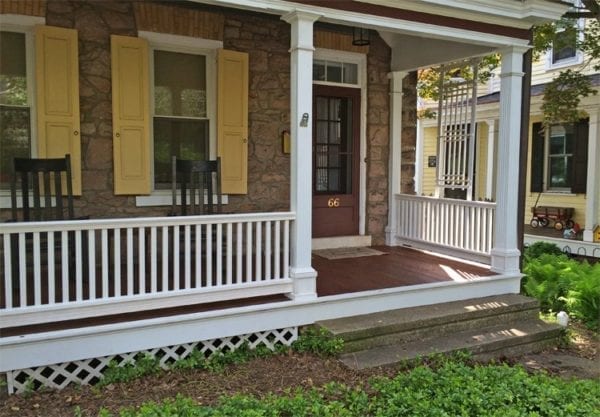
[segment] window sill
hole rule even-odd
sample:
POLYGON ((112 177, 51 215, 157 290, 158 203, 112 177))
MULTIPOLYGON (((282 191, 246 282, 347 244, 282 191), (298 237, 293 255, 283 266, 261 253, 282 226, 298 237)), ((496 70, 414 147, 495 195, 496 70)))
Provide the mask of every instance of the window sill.
POLYGON ((558 195, 568 197, 575 197, 578 195, 570 191, 552 190, 547 190, 542 193, 544 195, 558 195))
MULTIPOLYGON (((158 190, 147 196, 136 196, 136 206, 140 207, 171 206, 172 202, 172 195, 170 190, 158 190)), ((228 195, 222 195, 222 204, 224 205, 228 204, 228 195)), ((177 192, 177 205, 180 205, 180 196, 177 192)), ((213 196, 213 201, 215 205, 217 203, 216 196, 213 196)), ((205 202, 207 201, 207 197, 205 194, 205 202)))

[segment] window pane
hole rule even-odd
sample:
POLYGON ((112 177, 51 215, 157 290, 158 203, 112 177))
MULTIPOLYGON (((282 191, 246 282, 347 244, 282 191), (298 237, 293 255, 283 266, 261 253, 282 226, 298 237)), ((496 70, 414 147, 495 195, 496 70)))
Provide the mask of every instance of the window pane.
POLYGON ((326 66, 325 61, 317 60, 316 59, 313 63, 313 80, 320 81, 324 81, 326 80, 325 67, 326 66))
POLYGON ((564 154, 565 148, 565 137, 563 136, 560 136, 556 137, 551 137, 550 140, 549 154, 552 155, 560 155, 564 154))
POLYGON ((154 51, 155 114, 165 116, 206 117, 207 113, 206 106, 206 56, 162 51, 154 51))
POLYGON ((327 65, 327 81, 332 82, 336 82, 341 83, 342 81, 342 64, 338 62, 328 62, 327 65))
POLYGON ((12 177, 13 165, 13 157, 19 157, 29 158, 31 154, 30 113, 29 108, 15 107, 0 105, 0 183, 6 186, 10 183, 12 177))
POLYGON ((171 183, 171 156, 175 155, 183 159, 203 160, 208 158, 209 138, 209 122, 206 120, 191 120, 162 118, 154 117, 154 150, 155 184, 156 188, 168 188, 171 183))
POLYGON ((356 64, 345 64, 347 63, 343 64, 344 72, 343 82, 345 83, 352 84, 357 84, 357 75, 358 65, 356 64))
POLYGON ((561 60, 572 58, 576 56, 576 46, 577 28, 573 27, 574 28, 568 28, 561 32, 557 33, 557 37, 553 46, 552 55, 552 62, 555 63, 561 60))
POLYGON ((570 161, 570 157, 561 156, 561 157, 550 157, 549 180, 550 188, 568 188, 570 185, 568 179, 569 165, 570 161))
POLYGON ((26 63, 25 52, 25 35, 22 33, 8 32, 2 31, 0 34, 0 104, 17 105, 22 105, 24 106, 28 104, 27 93, 26 63))

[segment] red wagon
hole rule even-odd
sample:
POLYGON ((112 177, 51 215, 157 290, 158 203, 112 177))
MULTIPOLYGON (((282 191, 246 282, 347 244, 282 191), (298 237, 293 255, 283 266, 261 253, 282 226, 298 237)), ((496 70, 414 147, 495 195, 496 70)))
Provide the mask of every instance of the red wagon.
POLYGON ((533 216, 529 224, 534 228, 539 227, 545 227, 549 225, 551 220, 554 222, 553 229, 560 230, 567 228, 573 228, 574 224, 572 219, 574 212, 574 208, 546 206, 535 206, 531 208, 533 216))

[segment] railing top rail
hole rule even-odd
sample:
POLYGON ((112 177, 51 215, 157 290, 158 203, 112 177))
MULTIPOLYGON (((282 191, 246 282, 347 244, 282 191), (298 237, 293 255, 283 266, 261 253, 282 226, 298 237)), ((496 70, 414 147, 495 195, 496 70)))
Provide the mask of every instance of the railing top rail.
POLYGON ((468 206, 485 207, 492 208, 496 207, 496 202, 480 201, 471 201, 455 199, 445 198, 439 198, 431 196, 421 196, 405 194, 396 194, 395 196, 396 200, 405 200, 422 201, 426 201, 436 203, 444 203, 457 205, 462 206, 468 206))
POLYGON ((126 228, 149 227, 178 226, 205 224, 223 224, 245 222, 276 221, 294 220, 296 216, 294 212, 269 212, 267 213, 253 213, 231 214, 188 216, 173 216, 105 219, 75 220, 65 221, 0 223, 0 234, 24 233, 33 232, 50 232, 126 228))

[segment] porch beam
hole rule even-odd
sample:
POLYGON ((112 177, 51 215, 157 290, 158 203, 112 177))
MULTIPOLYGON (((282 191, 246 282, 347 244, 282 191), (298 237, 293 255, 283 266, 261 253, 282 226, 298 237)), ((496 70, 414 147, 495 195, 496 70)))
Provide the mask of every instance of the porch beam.
POLYGON ((600 200, 600 163, 597 162, 600 161, 600 110, 596 109, 589 114, 588 165, 587 171, 586 200, 585 225, 583 235, 583 240, 589 242, 593 242, 593 230, 595 225, 600 222, 598 218, 600 200))
POLYGON ((296 219, 291 228, 291 252, 290 275, 294 283, 294 289, 290 297, 296 300, 308 300, 316 298, 316 279, 317 273, 311 264, 312 213, 312 73, 314 48, 313 41, 313 24, 321 15, 295 11, 281 17, 291 25, 291 45, 290 49, 291 59, 291 113, 290 117, 291 129, 291 169, 290 202, 291 210, 296 213, 296 219))
POLYGON ((390 246, 396 245, 395 238, 397 234, 397 207, 395 195, 401 193, 402 136, 402 111, 403 89, 403 80, 409 72, 403 71, 394 71, 389 74, 390 84, 390 124, 388 181, 388 223, 386 227, 386 244, 390 246))
POLYGON ((521 103, 523 71, 523 54, 530 48, 513 46, 502 50, 499 126, 499 134, 497 158, 496 194, 497 201, 496 216, 494 224, 494 240, 491 252, 491 269, 498 273, 520 273, 519 262, 520 252, 518 248, 518 190, 520 170, 519 162, 521 119, 521 103))

